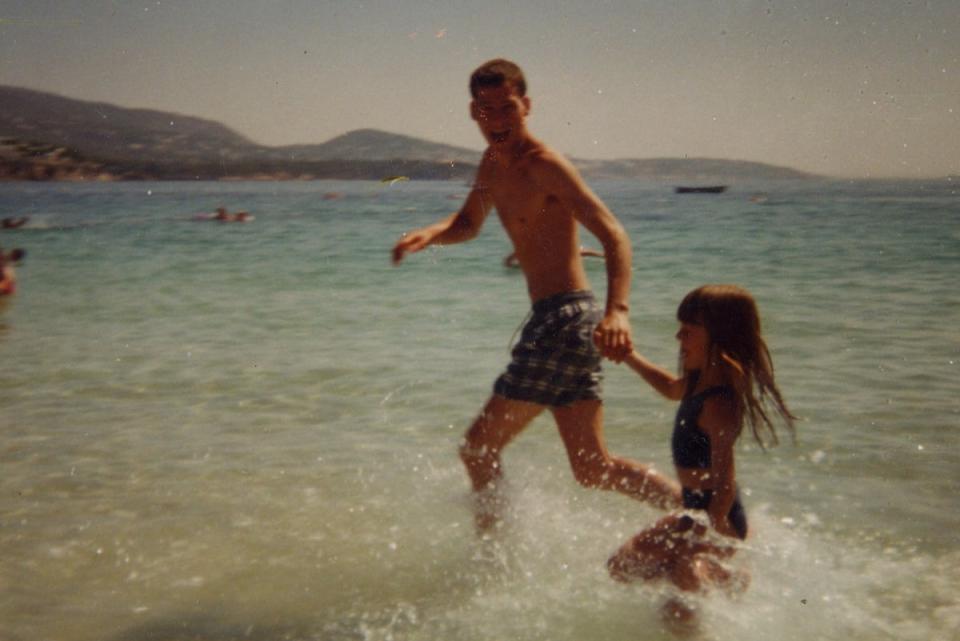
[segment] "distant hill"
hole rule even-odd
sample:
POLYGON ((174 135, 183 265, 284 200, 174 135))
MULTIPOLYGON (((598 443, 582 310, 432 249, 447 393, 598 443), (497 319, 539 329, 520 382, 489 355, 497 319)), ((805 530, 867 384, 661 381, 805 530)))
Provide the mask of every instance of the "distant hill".
POLYGON ((474 165, 480 162, 481 151, 431 142, 421 139, 370 129, 353 130, 319 145, 299 145, 271 148, 267 148, 263 153, 278 158, 290 157, 305 160, 350 160, 357 161, 374 159, 383 160, 405 159, 422 161, 467 163, 474 165))
MULTIPOLYGON (((124 108, 105 103, 82 101, 28 89, 0 86, 0 178, 59 179, 111 178, 196 179, 258 178, 271 179, 353 178, 375 179, 395 174, 424 179, 468 179, 474 172, 482 152, 371 129, 354 130, 323 143, 273 147, 260 145, 214 121, 162 111, 124 108)), ((815 176, 790 169, 752 162, 702 159, 573 160, 587 177, 733 182, 751 179, 801 179, 815 176)))
MULTIPOLYGON (((480 152, 372 130, 354 131, 321 144, 274 147, 260 145, 214 121, 154 110, 121 108, 110 104, 76 100, 38 91, 0 85, 0 138, 6 151, 0 155, 0 176, 21 178, 32 173, 22 168, 33 156, 20 157, 15 172, 9 159, 14 149, 51 147, 64 150, 58 155, 98 166, 100 175, 124 178, 197 179, 250 178, 378 178, 396 173, 416 178, 465 178, 473 174, 480 152)), ((49 172, 46 158, 43 171, 33 171, 36 176, 57 178, 64 174, 76 175, 72 170, 49 172)))
POLYGON ((807 180, 821 177, 813 174, 770 164, 747 161, 703 158, 656 158, 652 159, 594 160, 574 160, 578 167, 583 174, 596 178, 640 178, 660 181, 714 183, 734 183, 753 180, 807 180))
POLYGON ((160 111, 122 108, 105 103, 82 101, 30 90, 0 86, 0 136, 63 146, 87 157, 103 161, 141 160, 145 157, 186 161, 204 158, 239 159, 249 157, 259 146, 217 122, 160 111))

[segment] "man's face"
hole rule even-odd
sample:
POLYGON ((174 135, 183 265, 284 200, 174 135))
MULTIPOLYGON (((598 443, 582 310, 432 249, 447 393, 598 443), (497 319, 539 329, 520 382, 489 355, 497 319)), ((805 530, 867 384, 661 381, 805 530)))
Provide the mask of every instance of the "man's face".
POLYGON ((477 96, 471 103, 471 116, 477 123, 488 144, 492 146, 507 146, 512 142, 521 140, 525 135, 525 120, 530 108, 529 98, 518 96, 512 85, 506 84, 494 87, 485 87, 478 90, 477 96))

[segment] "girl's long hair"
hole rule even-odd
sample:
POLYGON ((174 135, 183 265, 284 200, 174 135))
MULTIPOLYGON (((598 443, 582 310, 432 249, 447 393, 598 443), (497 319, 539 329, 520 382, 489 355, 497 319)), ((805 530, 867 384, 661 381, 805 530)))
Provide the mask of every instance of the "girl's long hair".
POLYGON ((744 419, 749 423, 754 436, 761 447, 778 442, 776 430, 767 409, 771 406, 783 420, 791 434, 795 435, 794 421, 798 419, 788 409, 775 381, 773 363, 767 346, 762 336, 759 316, 756 303, 752 295, 743 288, 733 285, 705 285, 689 293, 682 301, 677 312, 678 321, 703 325, 709 337, 710 343, 707 367, 721 366, 727 371, 740 406, 740 423, 737 431, 742 430, 744 419))

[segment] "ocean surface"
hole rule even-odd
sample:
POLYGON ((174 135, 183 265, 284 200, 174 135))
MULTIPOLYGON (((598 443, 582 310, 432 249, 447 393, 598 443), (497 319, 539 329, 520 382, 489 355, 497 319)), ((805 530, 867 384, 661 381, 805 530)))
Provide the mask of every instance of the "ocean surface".
MULTIPOLYGON (((660 616, 669 586, 615 583, 604 561, 627 538, 659 517, 659 511, 624 496, 581 488, 574 481, 549 415, 539 418, 504 455, 509 506, 504 526, 484 540, 474 530, 467 479, 456 454, 458 443, 507 361, 510 339, 530 307, 521 273, 501 264, 510 247, 494 215, 473 243, 428 250, 393 268, 388 252, 400 233, 454 211, 468 188, 460 183, 309 182, 259 183, 0 184, 0 216, 31 216, 25 229, 0 231, 0 246, 27 250, 16 295, 0 304, 0 634, 2 641, 319 640, 652 640, 676 638, 660 616), (256 216, 246 225, 193 220, 220 205, 256 216)), ((693 638, 721 640, 958 640, 960 627, 960 194, 956 182, 777 182, 735 187, 722 196, 674 195, 669 185, 602 181, 592 185, 628 228, 634 249, 632 317, 636 342, 647 356, 671 368, 676 361, 674 308, 687 291, 706 282, 737 282, 757 295, 780 386, 800 421, 796 438, 764 452, 744 437, 737 449, 738 476, 751 522, 751 536, 733 562, 753 577, 744 594, 707 593, 688 597, 698 612, 693 638)), ((674 409, 623 366, 605 367, 608 448, 672 474, 667 443, 674 409)), ((606 285, 602 260, 586 259, 591 282, 602 297, 606 285)))

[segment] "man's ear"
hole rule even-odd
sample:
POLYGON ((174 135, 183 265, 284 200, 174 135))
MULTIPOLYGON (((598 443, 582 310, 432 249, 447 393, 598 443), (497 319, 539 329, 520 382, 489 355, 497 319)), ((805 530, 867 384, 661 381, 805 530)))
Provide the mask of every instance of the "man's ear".
POLYGON ((469 110, 471 119, 475 121, 479 121, 479 111, 475 101, 471 101, 469 104, 469 110))
POLYGON ((525 115, 529 115, 531 108, 531 101, 528 96, 524 96, 520 99, 525 108, 525 115))

